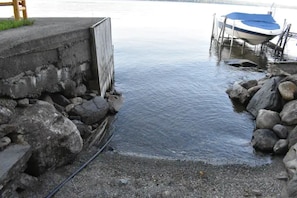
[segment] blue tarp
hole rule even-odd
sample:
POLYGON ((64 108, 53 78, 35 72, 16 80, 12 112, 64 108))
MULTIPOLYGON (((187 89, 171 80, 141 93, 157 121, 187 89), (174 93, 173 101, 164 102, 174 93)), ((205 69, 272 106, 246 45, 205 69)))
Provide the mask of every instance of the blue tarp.
POLYGON ((225 16, 228 18, 235 20, 241 20, 242 22, 243 23, 247 25, 264 29, 271 30, 279 29, 280 27, 273 18, 270 14, 252 14, 236 12, 234 12, 227 15, 225 16))

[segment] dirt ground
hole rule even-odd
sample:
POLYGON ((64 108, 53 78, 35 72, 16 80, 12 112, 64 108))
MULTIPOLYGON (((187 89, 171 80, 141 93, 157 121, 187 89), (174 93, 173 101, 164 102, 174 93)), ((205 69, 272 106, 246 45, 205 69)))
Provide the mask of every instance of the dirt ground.
MULTIPOLYGON (((96 158, 84 169, 75 176, 60 189, 53 197, 62 198, 66 197, 77 198, 87 198, 91 197, 102 198, 117 197, 121 198, 146 197, 162 197, 179 198, 183 197, 204 198, 217 198, 222 197, 226 198, 255 197, 263 197, 270 198, 279 196, 286 182, 278 177, 286 172, 283 164, 281 158, 276 157, 271 164, 262 166, 253 167, 242 165, 224 165, 219 166, 211 165, 200 162, 173 160, 168 160, 152 159, 123 155, 113 151, 105 151, 96 158)), ((73 173, 91 157, 96 152, 92 151, 88 151, 80 155, 74 163, 60 168, 54 171, 50 171, 39 177, 39 186, 34 187, 31 191, 24 191, 20 197, 46 197, 57 186, 73 173)))

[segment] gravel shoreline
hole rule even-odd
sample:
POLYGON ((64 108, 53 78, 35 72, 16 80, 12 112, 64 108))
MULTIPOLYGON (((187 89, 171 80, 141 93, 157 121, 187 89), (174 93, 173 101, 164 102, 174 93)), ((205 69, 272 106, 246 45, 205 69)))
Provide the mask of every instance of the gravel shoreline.
MULTIPOLYGON (((129 198, 136 197, 191 197, 196 198, 201 197, 232 197, 236 198, 245 197, 278 197, 287 181, 276 178, 286 172, 281 157, 274 157, 271 164, 260 166, 252 167, 244 165, 212 165, 200 162, 173 160, 151 159, 132 156, 126 156, 112 151, 108 151, 101 154, 56 193, 55 197, 70 197, 74 198, 83 197, 125 197, 129 198)), ((39 177, 39 186, 34 187, 31 191, 24 191, 20 197, 44 197, 74 172, 91 157, 94 152, 89 151, 81 154, 74 163, 46 173, 39 177)))

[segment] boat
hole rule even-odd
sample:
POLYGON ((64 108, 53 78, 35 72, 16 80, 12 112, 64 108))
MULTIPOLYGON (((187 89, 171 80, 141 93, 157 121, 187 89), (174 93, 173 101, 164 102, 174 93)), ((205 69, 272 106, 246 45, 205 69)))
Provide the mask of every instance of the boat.
POLYGON ((224 32, 230 36, 240 39, 250 44, 255 45, 266 43, 272 39, 276 36, 281 34, 282 30, 280 26, 274 19, 270 11, 266 14, 254 14, 238 12, 233 12, 226 15, 219 17, 218 21, 220 30, 224 29, 224 32))

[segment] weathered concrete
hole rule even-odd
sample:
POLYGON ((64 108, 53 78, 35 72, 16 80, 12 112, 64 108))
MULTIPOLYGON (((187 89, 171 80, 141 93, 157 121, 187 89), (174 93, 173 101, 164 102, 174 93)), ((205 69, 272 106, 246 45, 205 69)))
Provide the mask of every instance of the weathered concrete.
POLYGON ((0 192, 2 193, 1 189, 4 186, 10 181, 14 178, 18 176, 18 174, 26 168, 26 164, 29 159, 31 155, 31 150, 29 145, 12 145, 8 147, 4 150, 5 151, 0 152, 0 192))
POLYGON ((296 70, 297 62, 297 61, 282 61, 278 62, 272 63, 268 65, 268 71, 273 74, 276 75, 282 75, 297 74, 297 68, 296 70))
POLYGON ((20 28, 16 31, 13 29, 0 32, 0 71, 1 69, 0 79, 5 79, 16 75, 24 71, 29 70, 33 71, 39 66, 50 64, 61 66, 69 65, 75 62, 83 62, 91 59, 89 43, 90 34, 89 27, 103 18, 35 18, 34 21, 34 25, 20 28), (78 48, 81 53, 76 53, 78 48))
POLYGON ((35 18, 34 25, 0 32, 0 71, 0 96, 7 96, 14 99, 39 97, 44 92, 48 92, 52 93, 57 92, 70 92, 72 97, 78 96, 78 89, 85 86, 81 84, 90 81, 100 82, 96 89, 100 91, 103 97, 106 90, 110 88, 113 78, 113 55, 111 35, 110 19, 106 18, 35 18), (97 35, 108 35, 108 39, 104 39, 99 46, 94 47, 97 35), (104 57, 94 61, 94 48, 96 48, 104 57), (93 24, 98 24, 98 22, 102 22, 95 36, 93 33, 93 24), (110 68, 110 72, 99 70, 96 66, 104 63, 104 68, 110 68), (102 51, 108 51, 108 54, 103 54, 102 51), (107 63, 104 59, 108 59, 107 63), (105 76, 109 76, 108 80, 105 76))

